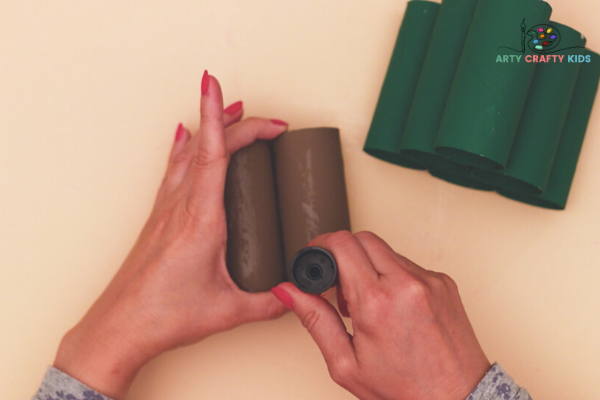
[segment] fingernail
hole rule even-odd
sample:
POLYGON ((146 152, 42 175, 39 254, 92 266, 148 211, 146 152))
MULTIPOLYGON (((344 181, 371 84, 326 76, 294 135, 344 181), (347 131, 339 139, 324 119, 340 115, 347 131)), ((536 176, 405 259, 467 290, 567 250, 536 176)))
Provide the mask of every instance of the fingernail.
POLYGON ((232 115, 236 114, 243 106, 243 102, 241 100, 230 105, 226 108, 224 110, 225 113, 232 115))
POLYGON ((182 123, 179 123, 178 127, 177 128, 175 138, 175 142, 179 141, 181 139, 185 132, 185 129, 182 123))
POLYGON ((207 70, 205 70, 203 76, 201 84, 201 94, 203 95, 207 94, 209 87, 209 75, 207 70))
POLYGON ((272 287, 271 291, 279 301, 280 301, 287 307, 292 310, 293 310, 294 304, 292 297, 286 291, 279 287, 272 287))
POLYGON ((286 126, 290 125, 286 122, 281 120, 275 119, 271 119, 270 121, 274 124, 279 125, 286 126))

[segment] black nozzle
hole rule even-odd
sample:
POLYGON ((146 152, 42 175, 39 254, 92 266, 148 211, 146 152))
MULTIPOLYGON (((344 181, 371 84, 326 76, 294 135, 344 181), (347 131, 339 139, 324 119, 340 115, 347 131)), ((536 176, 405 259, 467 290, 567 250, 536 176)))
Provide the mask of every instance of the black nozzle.
POLYGON ((334 257, 325 249, 318 247, 306 247, 297 252, 294 256, 291 262, 291 280, 301 291, 311 294, 315 294, 322 293, 337 284, 338 271, 337 270, 337 264, 334 257))

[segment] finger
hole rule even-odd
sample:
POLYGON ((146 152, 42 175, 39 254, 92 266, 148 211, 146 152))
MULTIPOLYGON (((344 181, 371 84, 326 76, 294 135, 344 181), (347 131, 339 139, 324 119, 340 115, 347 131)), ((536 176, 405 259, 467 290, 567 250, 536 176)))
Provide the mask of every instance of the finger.
POLYGON ((404 256, 396 252, 394 253, 397 259, 405 269, 417 274, 424 275, 432 273, 435 273, 432 271, 426 270, 426 269, 420 266, 404 256))
POLYGON ((240 305, 239 314, 243 316, 243 323, 263 321, 277 318, 285 314, 288 310, 271 292, 257 293, 252 293, 242 292, 242 299, 238 304, 240 305))
POLYGON ((321 351, 332 377, 355 369, 357 365, 353 344, 344 324, 339 314, 331 304, 320 296, 306 294, 287 281, 272 289, 273 294, 281 301, 294 311, 321 351))
POLYGON ((200 123, 198 144, 196 149, 197 153, 198 162, 202 164, 210 164, 214 161, 226 156, 225 148, 223 118, 223 101, 221 89, 218 80, 210 75, 205 71, 201 85, 202 89, 200 113, 201 118, 200 123))
POLYGON ((228 128, 226 134, 226 146, 227 150, 230 155, 242 148, 248 146, 258 139, 271 140, 287 130, 287 124, 283 125, 277 120, 271 120, 255 117, 250 117, 228 128))
POLYGON ((350 317, 350 314, 349 314, 347 302, 343 294, 343 292, 341 284, 338 284, 336 289, 337 291, 337 299, 338 309, 341 315, 345 317, 350 317))
MULTIPOLYGON (((176 134, 174 149, 171 154, 170 161, 175 161, 177 165, 177 179, 174 180, 175 186, 179 185, 185 174, 193 157, 194 150, 197 145, 197 140, 200 136, 196 134, 192 137, 189 130, 187 128, 183 128, 185 132, 181 134, 176 134), (180 156, 176 156, 181 153, 184 153, 180 156)), ((239 102, 234 103, 224 110, 223 119, 224 128, 234 124, 240 120, 243 116, 243 104, 240 100, 239 102)))
POLYGON ((397 254, 385 241, 375 234, 367 231, 355 233, 356 239, 360 242, 365 253, 378 273, 382 275, 402 273, 402 271, 413 270, 408 259, 399 257, 397 254))
POLYGON ((243 104, 242 100, 237 102, 233 103, 227 107, 223 110, 224 114, 223 115, 223 123, 225 128, 239 121, 242 117, 244 112, 243 108, 243 104))
POLYGON ((179 123, 175 135, 174 143, 173 143, 169 157, 167 169, 157 196, 156 202, 159 203, 179 185, 185 174, 186 169, 185 164, 185 157, 180 157, 191 137, 190 131, 181 123, 179 123))
POLYGON ((217 79, 211 76, 205 71, 201 84, 202 91, 200 112, 201 116, 199 131, 194 139, 194 156, 186 175, 187 182, 190 189, 189 201, 187 205, 188 210, 193 214, 195 209, 201 204, 205 207, 212 205, 222 205, 224 192, 225 179, 228 161, 224 135, 223 116, 223 104, 221 88, 217 79))
POLYGON ((338 265, 339 280, 343 290, 345 299, 351 304, 356 304, 358 295, 362 288, 366 288, 377 282, 379 277, 378 273, 373 267, 370 261, 360 243, 353 234, 347 231, 341 231, 337 232, 321 235, 311 241, 307 246, 316 246, 324 248, 332 253, 338 265))

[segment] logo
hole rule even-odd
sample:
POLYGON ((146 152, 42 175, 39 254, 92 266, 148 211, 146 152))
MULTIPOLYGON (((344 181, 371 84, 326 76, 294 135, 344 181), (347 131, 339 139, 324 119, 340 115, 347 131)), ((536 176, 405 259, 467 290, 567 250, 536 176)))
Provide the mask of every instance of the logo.
MULTIPOLYGON (((528 55, 524 58, 526 62, 563 62, 565 55, 551 55, 568 49, 585 48, 585 46, 560 47, 562 37, 560 31, 554 26, 547 24, 540 24, 533 27, 528 30, 524 19, 521 23, 520 31, 521 37, 521 50, 506 46, 500 46, 499 48, 508 49, 521 54, 521 56, 507 55, 502 56, 498 55, 497 62, 514 62, 515 58, 520 63, 523 54, 526 52, 526 45, 533 52, 539 55, 528 55)), ((566 62, 590 62, 590 56, 585 57, 581 55, 569 55, 566 62)))

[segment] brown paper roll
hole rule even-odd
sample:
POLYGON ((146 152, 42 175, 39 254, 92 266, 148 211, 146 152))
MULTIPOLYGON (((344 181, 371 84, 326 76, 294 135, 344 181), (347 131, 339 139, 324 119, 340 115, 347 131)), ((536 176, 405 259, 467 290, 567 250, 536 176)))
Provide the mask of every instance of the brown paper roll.
POLYGON ((232 157, 228 168, 225 192, 225 202, 228 234, 227 249, 227 266, 232 279, 241 289, 251 292, 267 291, 278 284, 286 280, 286 274, 277 205, 271 149, 269 143, 264 141, 259 141, 235 153, 232 157))
POLYGON ((286 132, 274 140, 274 156, 280 215, 282 227, 284 250, 287 271, 296 252, 307 245, 307 243, 320 234, 342 230, 350 230, 350 223, 339 132, 337 128, 312 128, 286 132))

